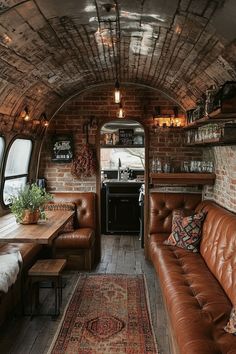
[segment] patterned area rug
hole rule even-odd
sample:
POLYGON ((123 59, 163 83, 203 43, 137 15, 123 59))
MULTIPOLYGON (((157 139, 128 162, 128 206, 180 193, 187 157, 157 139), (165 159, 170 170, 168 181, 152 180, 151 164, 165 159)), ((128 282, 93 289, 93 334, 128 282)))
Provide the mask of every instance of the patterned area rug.
POLYGON ((145 281, 143 275, 104 275, 90 274, 81 276, 65 313, 65 315, 59 330, 49 352, 55 354, 61 353, 72 354, 121 354, 125 353, 132 354, 157 354, 156 345, 151 325, 147 301, 145 281))

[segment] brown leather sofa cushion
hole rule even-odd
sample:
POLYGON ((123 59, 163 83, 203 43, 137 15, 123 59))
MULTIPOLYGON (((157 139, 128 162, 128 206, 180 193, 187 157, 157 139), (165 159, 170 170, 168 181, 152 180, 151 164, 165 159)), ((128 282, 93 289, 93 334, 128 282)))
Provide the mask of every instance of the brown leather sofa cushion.
MULTIPOLYGON (((177 353, 200 354, 236 354, 236 336, 226 333, 224 329, 228 321, 232 307, 235 303, 236 289, 235 257, 236 241, 236 215, 209 201, 200 202, 196 209, 197 212, 206 211, 207 215, 203 225, 200 253, 192 253, 183 249, 163 244, 163 240, 169 236, 169 224, 171 211, 170 204, 176 209, 176 195, 171 194, 164 196, 160 192, 150 196, 151 214, 151 225, 149 239, 149 254, 159 277, 170 320, 174 341, 177 345, 177 353), (155 215, 159 216, 158 220, 154 220, 155 215), (171 202, 167 200, 169 196, 171 202)), ((178 195, 178 204, 181 204, 181 195, 178 195)))
POLYGON ((59 192, 53 194, 54 202, 70 202, 75 203, 76 207, 76 211, 77 217, 75 223, 75 228, 91 228, 95 230, 97 229, 96 214, 97 216, 96 205, 96 194, 91 192, 85 193, 71 193, 59 192))
POLYGON ((236 271, 235 267, 236 263, 236 215, 211 201, 203 201, 197 208, 198 211, 202 210, 207 212, 207 215, 203 225, 202 239, 200 247, 200 252, 210 270, 218 280, 234 306, 236 306, 236 271))
POLYGON ((200 202, 202 198, 201 194, 197 194, 171 193, 173 194, 167 193, 152 192, 150 195, 150 209, 149 232, 150 234, 161 233, 171 233, 172 221, 172 213, 174 209, 183 209, 185 216, 190 215, 192 212, 200 202))
POLYGON ((209 270, 200 254, 195 254, 180 248, 169 246, 163 244, 163 234, 152 234, 150 240, 150 248, 151 258, 159 277, 170 320, 172 324, 176 341, 181 354, 227 354, 235 352, 236 344, 236 337, 225 332, 224 328, 229 318, 232 305, 221 286, 209 270))
POLYGON ((80 248, 85 249, 90 248, 92 247, 94 243, 95 237, 94 231, 90 228, 81 228, 77 229, 72 232, 68 232, 60 234, 55 240, 53 245, 57 248, 80 248))
POLYGON ((96 194, 92 192, 58 192, 53 194, 53 203, 74 203, 76 207, 75 211, 74 226, 74 230, 63 232, 54 240, 54 257, 67 259, 67 269, 76 269, 91 270, 95 262, 96 262, 100 259, 101 249, 100 235, 98 231, 98 224, 96 219, 97 215, 96 194))

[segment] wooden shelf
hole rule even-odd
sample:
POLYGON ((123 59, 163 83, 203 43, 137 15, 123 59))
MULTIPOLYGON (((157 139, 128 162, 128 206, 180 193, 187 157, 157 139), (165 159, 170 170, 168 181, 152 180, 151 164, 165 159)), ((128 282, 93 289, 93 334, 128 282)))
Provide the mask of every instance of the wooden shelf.
POLYGON ((210 139, 202 141, 191 143, 186 143, 185 146, 193 147, 194 146, 211 146, 228 145, 235 145, 236 143, 236 139, 229 141, 231 140, 224 140, 224 138, 219 138, 217 139, 210 139))
POLYGON ((228 112, 226 108, 222 109, 220 108, 218 109, 217 109, 209 114, 210 119, 236 119, 236 112, 232 112, 232 108, 231 107, 231 112, 228 108, 228 112))
POLYGON ((222 109, 217 109, 209 114, 209 115, 196 120, 193 122, 188 124, 183 128, 187 130, 192 129, 196 129, 201 126, 204 125, 212 123, 216 123, 228 121, 234 119, 236 120, 236 112, 227 112, 220 110, 222 109))
POLYGON ((150 175, 151 183, 160 184, 168 184, 187 185, 213 185, 216 177, 214 173, 150 173, 150 175))

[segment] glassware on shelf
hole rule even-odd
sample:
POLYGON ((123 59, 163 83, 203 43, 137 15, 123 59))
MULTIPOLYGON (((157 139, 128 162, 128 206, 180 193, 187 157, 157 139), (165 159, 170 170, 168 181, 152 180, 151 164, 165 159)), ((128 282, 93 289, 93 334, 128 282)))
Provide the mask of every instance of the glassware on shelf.
POLYGON ((162 165, 161 160, 157 159, 156 164, 156 171, 157 173, 161 173, 162 171, 162 165))
POLYGON ((214 171, 214 165, 213 161, 206 161, 206 172, 211 173, 214 171))
POLYGON ((170 173, 171 171, 171 166, 169 161, 166 161, 163 166, 163 172, 166 173, 170 173))
POLYGON ((190 172, 190 161, 183 161, 181 171, 186 173, 190 172))
POLYGON ((214 170, 214 165, 212 161, 202 160, 204 161, 195 161, 195 160, 190 162, 190 172, 203 173, 207 173, 205 172, 212 173, 214 170))
POLYGON ((156 161, 154 157, 152 160, 151 168, 151 172, 154 173, 156 172, 156 161))
POLYGON ((153 157, 152 162, 151 171, 154 173, 161 173, 162 171, 162 164, 160 159, 156 158, 153 157))

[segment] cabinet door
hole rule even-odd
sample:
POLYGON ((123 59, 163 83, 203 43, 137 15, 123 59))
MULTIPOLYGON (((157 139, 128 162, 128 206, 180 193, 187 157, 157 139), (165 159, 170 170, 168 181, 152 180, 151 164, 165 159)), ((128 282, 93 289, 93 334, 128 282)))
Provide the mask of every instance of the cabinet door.
POLYGON ((126 195, 122 196, 109 196, 107 200, 107 232, 136 232, 138 233, 140 229, 139 210, 138 195, 131 196, 126 195))

